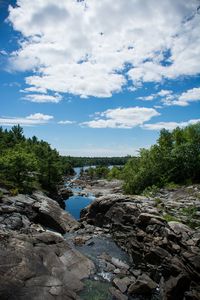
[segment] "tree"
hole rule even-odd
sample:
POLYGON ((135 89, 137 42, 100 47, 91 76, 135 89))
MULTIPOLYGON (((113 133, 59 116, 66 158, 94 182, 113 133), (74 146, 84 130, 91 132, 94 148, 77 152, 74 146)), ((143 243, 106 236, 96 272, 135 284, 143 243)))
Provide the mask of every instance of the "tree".
POLYGON ((179 128, 178 127, 171 132, 165 129, 161 130, 157 143, 149 149, 141 149, 137 159, 130 159, 123 169, 123 177, 125 182, 124 187, 125 191, 132 194, 136 193, 140 193, 146 188, 154 185, 161 187, 171 182, 177 183, 198 182, 200 181, 200 123, 190 125, 183 129, 179 128))
POLYGON ((1 157, 0 158, 0 162, 1 172, 5 177, 5 179, 15 184, 18 188, 23 188, 34 180, 36 176, 35 172, 37 171, 38 163, 36 158, 33 153, 28 153, 23 149, 19 147, 14 147, 16 148, 10 149, 1 157))

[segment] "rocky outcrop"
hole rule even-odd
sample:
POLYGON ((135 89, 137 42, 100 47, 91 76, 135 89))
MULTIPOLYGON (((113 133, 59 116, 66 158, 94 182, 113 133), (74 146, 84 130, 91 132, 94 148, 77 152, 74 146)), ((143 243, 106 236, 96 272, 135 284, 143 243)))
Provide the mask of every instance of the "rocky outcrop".
POLYGON ((67 300, 78 299, 76 292, 82 289, 83 285, 81 279, 88 277, 93 272, 94 266, 92 262, 76 250, 71 248, 63 238, 58 234, 50 232, 36 233, 27 235, 14 232, 6 232, 0 231, 0 238, 1 242, 0 247, 0 299, 17 300, 44 300, 64 299, 67 300))
MULTIPOLYGON (((112 194, 97 199, 87 208, 83 210, 81 216, 83 220, 94 226, 99 226, 104 228, 108 228, 114 239, 120 246, 128 252, 133 261, 132 275, 136 276, 136 281, 129 286, 128 291, 129 295, 140 295, 145 294, 150 295, 155 292, 157 287, 163 300, 184 299, 197 299, 200 295, 199 287, 200 275, 200 229, 194 230, 183 224, 175 221, 167 222, 160 213, 154 201, 156 200, 141 196, 127 196, 119 194, 112 194)), ((118 281, 119 290, 124 287, 118 281)))
POLYGON ((1 199, 0 208, 0 228, 6 228, 14 230, 29 229, 31 225, 39 224, 57 231, 61 233, 65 233, 78 224, 67 212, 60 208, 57 202, 51 199, 42 193, 40 192, 36 192, 31 196, 19 194, 13 197, 6 195, 1 199))
POLYGON ((57 202, 49 198, 40 192, 35 192, 32 196, 24 195, 19 195, 12 197, 5 190, 0 200, 0 299, 5 300, 62 300, 66 300, 79 299, 78 293, 83 287, 82 279, 89 277, 94 271, 94 264, 87 258, 68 243, 64 239, 60 233, 65 233, 71 231, 79 225, 68 213, 61 209, 57 202))

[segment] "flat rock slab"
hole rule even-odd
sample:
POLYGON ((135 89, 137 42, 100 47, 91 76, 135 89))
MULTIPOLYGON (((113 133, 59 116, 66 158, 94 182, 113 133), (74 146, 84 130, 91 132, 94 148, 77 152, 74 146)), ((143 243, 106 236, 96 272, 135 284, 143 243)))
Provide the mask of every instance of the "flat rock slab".
POLYGON ((8 232, 0 232, 0 238, 1 242, 0 247, 0 299, 33 300, 40 299, 51 300, 66 299, 64 300, 78 299, 75 293, 83 288, 82 279, 87 277, 94 272, 94 264, 87 258, 76 250, 71 248, 63 238, 58 234, 48 232, 32 235, 26 235, 8 232))

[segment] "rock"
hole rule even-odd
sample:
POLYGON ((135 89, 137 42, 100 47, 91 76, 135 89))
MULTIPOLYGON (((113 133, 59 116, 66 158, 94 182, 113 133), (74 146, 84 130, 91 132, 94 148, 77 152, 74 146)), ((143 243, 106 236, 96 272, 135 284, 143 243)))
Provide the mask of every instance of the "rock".
POLYGON ((160 216, 158 215, 155 215, 147 213, 141 213, 138 218, 138 223, 143 225, 146 224, 164 224, 162 223, 166 221, 160 216))
POLYGON ((184 300, 199 300, 200 298, 200 291, 197 291, 193 290, 189 292, 185 292, 184 296, 185 296, 184 300))
POLYGON ((37 212, 38 213, 37 217, 38 223, 43 224, 48 224, 49 227, 54 229, 62 233, 64 233, 70 230, 70 229, 78 224, 78 222, 70 216, 67 212, 60 208, 57 202, 49 198, 43 194, 38 192, 34 193, 32 197, 37 201, 33 203, 33 207, 37 212))
POLYGON ((170 277, 167 281, 162 278, 161 281, 161 296, 163 300, 174 300, 174 299, 178 300, 182 300, 184 297, 184 293, 189 289, 190 281, 187 275, 183 273, 181 274, 180 274, 176 277, 170 276, 170 277))
POLYGON ((19 194, 16 196, 4 196, 0 204, 0 211, 2 219, 1 223, 0 228, 5 228, 13 230, 18 230, 30 228, 30 224, 33 223, 42 225, 46 228, 50 228, 57 231, 61 233, 65 233, 78 224, 78 222, 72 218, 69 214, 60 207, 57 202, 51 199, 42 193, 40 192, 36 192, 30 196, 19 194))
POLYGON ((160 247, 157 247, 152 249, 149 251, 150 252, 146 254, 145 259, 145 260, 151 264, 154 264, 159 265, 166 257, 170 257, 171 255, 164 249, 160 247))
POLYGON ((157 286, 157 285, 148 275, 144 274, 140 275, 135 283, 131 284, 128 290, 128 292, 130 295, 139 294, 145 294, 150 295, 152 292, 157 286))
POLYGON ((78 246, 85 244, 90 238, 91 240, 91 236, 78 236, 74 238, 74 243, 77 247, 78 246))
POLYGON ((73 196, 73 192, 69 189, 65 188, 63 188, 59 190, 59 194, 60 194, 63 200, 67 200, 69 197, 73 196))
POLYGON ((113 287, 112 286, 109 290, 112 295, 113 295, 115 300, 128 300, 128 297, 122 294, 120 291, 113 287))
POLYGON ((179 222, 171 221, 172 222, 168 222, 168 224, 170 228, 174 233, 183 235, 184 236, 192 233, 193 230, 184 224, 183 224, 179 222))
POLYGON ((0 299, 33 300, 39 299, 52 300, 63 299, 68 300, 77 299, 76 294, 83 286, 81 279, 89 276, 94 271, 94 265, 89 259, 70 247, 60 235, 49 232, 41 233, 33 235, 26 235, 15 232, 0 232, 0 280, 1 284, 0 289, 0 299))
POLYGON ((129 269, 129 265, 128 265, 122 261, 117 258, 112 257, 111 259, 111 263, 117 267, 117 268, 124 269, 128 270, 129 269))
POLYGON ((123 277, 125 278, 120 279, 122 278, 115 278, 113 281, 114 285, 123 293, 125 293, 127 290, 128 286, 134 282, 135 282, 135 278, 133 277, 123 277))

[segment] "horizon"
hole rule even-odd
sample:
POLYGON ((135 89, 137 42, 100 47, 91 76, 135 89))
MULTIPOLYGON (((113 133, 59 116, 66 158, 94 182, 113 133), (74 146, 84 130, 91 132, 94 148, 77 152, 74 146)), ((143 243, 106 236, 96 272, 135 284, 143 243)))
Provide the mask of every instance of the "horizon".
POLYGON ((1 97, 0 126, 10 129, 14 125, 20 124, 23 128, 26 137, 36 136, 46 141, 62 155, 76 157, 119 157, 137 155, 140 148, 148 148, 155 143, 162 128, 172 130, 178 126, 182 128, 200 121, 200 37, 199 33, 200 23, 200 1, 170 0, 160 3, 155 0, 146 1, 132 0, 126 3, 122 0, 117 0, 113 3, 107 0, 98 1, 82 0, 59 1, 51 0, 30 2, 26 0, 0 1, 0 81, 1 97))

